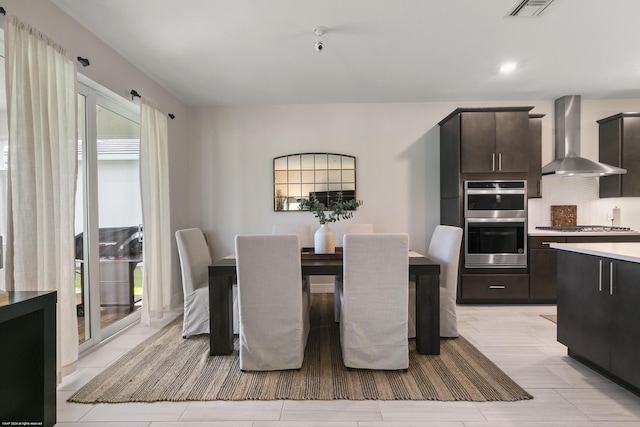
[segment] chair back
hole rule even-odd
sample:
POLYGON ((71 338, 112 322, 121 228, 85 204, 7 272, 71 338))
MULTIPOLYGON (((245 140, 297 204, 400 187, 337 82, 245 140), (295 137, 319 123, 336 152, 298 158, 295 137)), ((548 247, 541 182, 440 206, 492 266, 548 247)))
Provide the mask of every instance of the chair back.
POLYGON ((191 228, 175 231, 176 238, 181 267, 184 294, 188 295, 196 289, 204 286, 208 286, 208 267, 211 263, 211 258, 208 246, 203 232, 198 228, 191 228))
POLYGON ((242 370, 265 370, 298 369, 302 364, 309 327, 307 298, 303 298, 303 287, 301 267, 299 239, 297 235, 275 235, 239 235, 235 238, 237 282, 238 280, 240 337, 240 364, 242 370))
POLYGON ((373 224, 363 223, 335 223, 330 226, 334 230, 335 240, 335 247, 343 247, 344 243, 343 240, 345 234, 367 234, 374 233, 374 228, 373 224))
POLYGON ((440 279, 440 284, 441 288, 452 289, 457 289, 459 259, 463 230, 458 227, 443 225, 438 225, 435 229, 430 242, 427 255, 431 260, 436 261, 441 264, 440 279))
POLYGON ((460 253, 463 230, 458 227, 442 225, 438 225, 435 229, 430 242, 427 257, 439 263, 441 268, 440 273, 440 337, 458 337, 456 302, 457 298, 458 272, 460 253))
POLYGON ((344 258, 341 317, 340 322, 343 359, 347 367, 371 369, 408 369, 408 363, 408 263, 408 234, 373 233, 375 234, 347 234, 344 238, 344 258))
POLYGON ((274 224, 272 230, 272 234, 280 235, 287 234, 293 234, 298 235, 301 247, 312 247, 310 236, 310 224, 274 224))

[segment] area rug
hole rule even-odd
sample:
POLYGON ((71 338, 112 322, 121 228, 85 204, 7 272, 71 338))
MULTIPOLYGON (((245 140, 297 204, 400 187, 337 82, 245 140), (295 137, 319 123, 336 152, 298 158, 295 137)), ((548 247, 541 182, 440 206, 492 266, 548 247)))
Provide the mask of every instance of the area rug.
POLYGON ((437 356, 418 355, 415 349, 415 340, 410 340, 410 364, 408 372, 393 371, 347 370, 342 363, 338 324, 333 321, 333 294, 312 294, 311 327, 303 367, 299 370, 268 372, 240 372, 236 338, 236 350, 229 356, 209 356, 209 336, 205 335, 185 339, 181 337, 182 317, 177 319, 126 354, 70 397, 67 401, 79 403, 108 403, 174 401, 250 400, 331 400, 335 399, 366 400, 514 401, 532 399, 531 395, 519 386, 464 338, 441 339, 441 354, 437 356))
POLYGON ((552 322, 557 324, 557 315, 550 314, 548 315, 539 315, 542 317, 552 322))

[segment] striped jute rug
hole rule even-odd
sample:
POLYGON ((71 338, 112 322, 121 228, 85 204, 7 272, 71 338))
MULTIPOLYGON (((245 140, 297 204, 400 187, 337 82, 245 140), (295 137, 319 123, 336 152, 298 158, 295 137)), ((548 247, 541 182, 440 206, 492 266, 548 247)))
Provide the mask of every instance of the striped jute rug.
POLYGON ((67 401, 81 403, 106 403, 174 401, 241 400, 321 400, 344 399, 475 401, 514 401, 533 398, 464 338, 441 339, 441 354, 435 357, 416 354, 414 340, 410 340, 410 366, 408 372, 391 371, 347 370, 342 363, 338 324, 333 321, 333 300, 330 294, 312 294, 311 327, 303 367, 299 370, 272 372, 240 372, 237 349, 231 355, 210 357, 208 335, 182 339, 181 334, 181 317, 133 349, 70 397, 67 401))

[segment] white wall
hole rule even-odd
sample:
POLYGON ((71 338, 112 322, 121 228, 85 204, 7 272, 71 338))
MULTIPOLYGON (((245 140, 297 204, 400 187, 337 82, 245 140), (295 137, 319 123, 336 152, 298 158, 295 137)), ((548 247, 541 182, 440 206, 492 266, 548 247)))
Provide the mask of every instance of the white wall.
MULTIPOLYGON (((192 221, 201 225, 208 235, 214 249, 214 257, 220 257, 234 251, 234 235, 242 233, 270 233, 273 223, 310 223, 313 231, 318 227, 317 220, 309 212, 273 212, 273 157, 304 152, 332 152, 356 156, 357 178, 357 197, 365 202, 349 221, 373 223, 376 230, 382 232, 409 232, 413 250, 425 252, 434 228, 439 222, 439 122, 458 106, 537 105, 531 102, 463 103, 352 104, 198 108, 193 110, 193 149, 191 153, 192 221)), ((552 102, 544 102, 533 111, 549 114, 552 102)))
MULTIPOLYGON (((188 149, 184 148, 188 141, 188 108, 165 90, 88 31, 79 23, 73 20, 49 0, 5 0, 2 5, 7 11, 37 29, 65 47, 71 56, 80 56, 90 59, 90 67, 78 67, 79 72, 112 91, 126 98, 131 99, 128 94, 133 89, 162 109, 176 115, 176 120, 169 120, 168 130, 169 134, 169 159, 171 198, 172 231, 189 226, 189 213, 184 207, 189 205, 188 179, 188 149)), ((174 260, 173 265, 173 278, 175 303, 181 303, 181 283, 179 277, 180 273, 175 242, 172 234, 174 260)))
MULTIPOLYGON (((333 152, 357 156, 357 197, 365 201, 350 221, 373 223, 379 232, 408 232, 411 237, 411 248, 424 252, 435 226, 439 221, 439 127, 437 123, 457 107, 501 106, 511 105, 534 106, 533 113, 544 114, 542 134, 542 165, 553 160, 553 99, 548 101, 384 104, 304 105, 198 108, 192 110, 192 148, 190 156, 190 172, 192 191, 190 210, 192 223, 200 224, 208 235, 214 249, 214 257, 221 257, 234 251, 234 235, 241 233, 270 233, 273 223, 310 223, 313 231, 319 224, 309 212, 272 212, 272 158, 281 155, 304 152, 333 152)), ((640 231, 640 216, 631 212, 640 212, 640 198, 597 199, 597 178, 570 178, 544 177, 543 182, 543 198, 534 200, 530 204, 530 227, 547 223, 550 204, 578 203, 579 221, 606 225, 607 215, 614 204, 622 208, 622 224, 640 231)), ((624 111, 640 111, 640 100, 594 100, 582 99, 582 156, 598 160, 598 128, 596 120, 624 111)))

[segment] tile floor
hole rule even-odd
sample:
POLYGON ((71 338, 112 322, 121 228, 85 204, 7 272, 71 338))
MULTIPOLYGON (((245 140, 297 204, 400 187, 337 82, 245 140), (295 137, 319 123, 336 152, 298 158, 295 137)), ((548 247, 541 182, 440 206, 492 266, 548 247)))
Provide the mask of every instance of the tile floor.
MULTIPOLYGON (((555 314, 555 306, 480 306, 460 305, 458 311, 460 332, 535 398, 530 401, 477 403, 471 402, 393 401, 258 401, 236 402, 167 402, 147 404, 103 404, 91 405, 66 403, 67 397, 129 349, 157 330, 161 325, 151 327, 136 325, 99 349, 81 358, 77 372, 64 378, 58 389, 58 426, 83 427, 206 427, 418 427, 623 427, 640 426, 640 398, 566 356, 566 347, 556 342, 556 325, 539 314, 555 314)), ((164 320, 170 321, 175 315, 164 320)))

